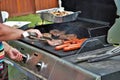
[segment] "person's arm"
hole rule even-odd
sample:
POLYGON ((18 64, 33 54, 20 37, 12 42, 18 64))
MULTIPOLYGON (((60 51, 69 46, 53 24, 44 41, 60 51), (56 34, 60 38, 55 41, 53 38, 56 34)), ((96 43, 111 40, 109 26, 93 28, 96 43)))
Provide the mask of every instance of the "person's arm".
MULTIPOLYGON (((27 32, 20 29, 12 28, 6 25, 0 23, 0 41, 13 40, 19 39, 23 38, 22 34, 25 32, 27 32)), ((42 35, 40 31, 36 29, 31 29, 26 31, 31 32, 35 32, 38 36, 39 37, 43 36, 42 35)))
POLYGON ((22 61, 22 56, 23 56, 21 52, 20 52, 16 49, 11 46, 7 43, 3 41, 4 49, 6 55, 9 55, 7 56, 13 60, 18 61, 22 61))
POLYGON ((0 23, 0 39, 1 41, 5 40, 9 40, 18 39, 22 38, 22 33, 25 31, 18 29, 12 28, 6 25, 0 23))

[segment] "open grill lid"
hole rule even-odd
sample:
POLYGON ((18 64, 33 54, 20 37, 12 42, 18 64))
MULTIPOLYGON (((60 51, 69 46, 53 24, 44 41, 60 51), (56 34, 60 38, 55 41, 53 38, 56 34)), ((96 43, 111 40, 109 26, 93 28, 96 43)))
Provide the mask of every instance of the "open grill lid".
POLYGON ((116 6, 114 2, 114 0, 62 0, 62 6, 66 9, 64 10, 73 11, 82 11, 82 12, 79 16, 79 17, 84 18, 91 19, 95 20, 108 22, 112 25, 114 23, 116 16, 117 18, 116 13, 116 6))

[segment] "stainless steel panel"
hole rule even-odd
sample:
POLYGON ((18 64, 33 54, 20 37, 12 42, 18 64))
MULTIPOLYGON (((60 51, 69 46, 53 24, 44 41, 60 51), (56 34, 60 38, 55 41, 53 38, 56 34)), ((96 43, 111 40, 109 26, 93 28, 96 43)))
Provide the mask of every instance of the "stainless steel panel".
POLYGON ((19 41, 10 41, 10 43, 8 44, 10 44, 21 51, 21 52, 25 54, 29 54, 30 56, 30 57, 26 63, 22 62, 18 63, 21 67, 30 72, 34 75, 42 79, 43 77, 43 80, 70 80, 95 80, 100 79, 100 76, 99 76, 88 71, 75 65, 76 64, 72 64, 64 60, 49 53, 41 50, 39 49, 24 43, 19 41), (39 62, 44 64, 44 65, 41 69, 41 65, 40 67, 36 67, 36 64, 37 66, 39 62))
POLYGON ((49 80, 95 80, 99 78, 100 80, 99 76, 95 75, 93 75, 90 73, 86 71, 81 68, 77 69, 74 64, 74 66, 73 66, 67 63, 61 61, 57 61, 53 71, 52 70, 52 74, 50 76, 49 80))
POLYGON ((37 49, 33 47, 26 44, 24 44, 17 42, 10 42, 11 45, 16 48, 25 55, 29 55, 30 57, 29 58, 25 63, 23 62, 18 63, 17 61, 17 63, 31 71, 32 71, 36 74, 42 75, 43 77, 48 78, 50 73, 52 72, 50 71, 54 69, 52 69, 56 61, 56 60, 52 58, 47 55, 45 55, 45 52, 37 49), (41 63, 41 61, 43 66, 41 68, 41 65, 37 65, 40 63, 41 63))

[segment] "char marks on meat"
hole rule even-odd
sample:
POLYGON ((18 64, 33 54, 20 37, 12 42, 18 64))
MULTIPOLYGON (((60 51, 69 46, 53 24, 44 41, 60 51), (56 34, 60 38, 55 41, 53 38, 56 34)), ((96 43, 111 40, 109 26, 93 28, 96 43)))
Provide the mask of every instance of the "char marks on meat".
POLYGON ((60 39, 67 40, 71 40, 77 38, 77 35, 73 34, 62 34, 64 35, 60 35, 59 38, 60 39))
POLYGON ((43 37, 53 38, 51 37, 53 36, 49 33, 42 33, 43 37))
POLYGON ((64 42, 63 41, 58 39, 54 39, 52 40, 47 40, 47 41, 50 46, 55 46, 60 45, 64 42))
POLYGON ((65 34, 65 31, 60 31, 56 29, 54 29, 50 31, 50 35, 51 33, 52 35, 57 37, 63 34, 65 34))
POLYGON ((49 33, 43 33, 43 37, 48 37, 52 39, 53 40, 47 40, 47 42, 50 46, 54 46, 61 45, 62 44, 64 40, 72 40, 77 38, 77 35, 75 34, 65 34, 65 31, 61 31, 57 29, 53 29, 52 31, 51 29, 49 33), (57 39, 54 38, 55 36, 56 38, 57 39))

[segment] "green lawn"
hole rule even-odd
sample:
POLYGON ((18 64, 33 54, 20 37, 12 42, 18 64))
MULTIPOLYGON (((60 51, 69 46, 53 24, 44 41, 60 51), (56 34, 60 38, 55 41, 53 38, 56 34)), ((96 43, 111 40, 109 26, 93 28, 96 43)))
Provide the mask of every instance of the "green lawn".
MULTIPOLYGON (((30 26, 28 27, 34 27, 36 25, 41 25, 42 23, 41 18, 40 20, 40 15, 36 14, 31 14, 22 16, 12 17, 7 20, 8 21, 30 21, 32 23, 28 25, 30 26)), ((45 21, 44 24, 50 24, 52 22, 49 22, 45 21)))

